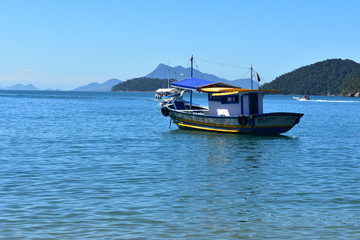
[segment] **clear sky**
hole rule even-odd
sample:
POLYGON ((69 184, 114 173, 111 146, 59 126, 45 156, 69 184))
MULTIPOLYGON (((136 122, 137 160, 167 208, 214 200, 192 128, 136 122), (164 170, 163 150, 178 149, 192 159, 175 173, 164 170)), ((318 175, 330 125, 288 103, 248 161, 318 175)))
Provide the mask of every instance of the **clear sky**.
MULTIPOLYGON (((54 88, 69 90, 93 82, 101 83, 112 78, 125 80, 146 75, 156 68, 160 62, 174 67, 180 65, 187 67, 192 53, 195 58, 227 64, 247 67, 252 65, 268 83, 283 74, 312 63, 333 58, 350 59, 360 63, 360 1, 356 0, 198 0, 191 1, 184 0, 0 0, 0 87, 7 87, 19 83, 26 84, 31 83, 41 89, 54 88)), ((243 69, 231 68, 196 60, 198 70, 231 80, 244 77, 243 69)))

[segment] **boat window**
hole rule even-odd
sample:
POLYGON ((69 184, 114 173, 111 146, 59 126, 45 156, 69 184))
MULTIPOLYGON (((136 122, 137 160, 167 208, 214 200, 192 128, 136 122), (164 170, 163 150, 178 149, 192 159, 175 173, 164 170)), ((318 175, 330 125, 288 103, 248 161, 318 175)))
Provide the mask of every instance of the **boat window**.
POLYGON ((221 100, 221 103, 224 104, 239 103, 239 95, 232 95, 230 96, 223 96, 221 100))
POLYGON ((239 95, 222 96, 214 96, 211 94, 208 95, 208 100, 210 101, 214 101, 221 102, 221 104, 228 104, 235 103, 239 103, 239 95))
POLYGON ((208 100, 211 101, 220 101, 218 102, 222 101, 222 97, 220 96, 213 96, 212 94, 208 94, 208 100))

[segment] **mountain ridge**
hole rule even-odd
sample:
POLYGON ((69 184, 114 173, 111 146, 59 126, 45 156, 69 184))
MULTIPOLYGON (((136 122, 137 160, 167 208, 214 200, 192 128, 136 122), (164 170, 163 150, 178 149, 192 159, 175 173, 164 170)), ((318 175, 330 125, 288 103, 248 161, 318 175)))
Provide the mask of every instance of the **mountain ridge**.
POLYGON ((95 91, 104 92, 111 91, 112 87, 122 82, 121 80, 114 78, 112 78, 100 84, 96 82, 93 82, 89 84, 82 86, 76 88, 71 91, 95 91))
MULTIPOLYGON (((130 91, 139 92, 143 91, 147 92, 151 91, 155 91, 160 88, 167 88, 172 82, 185 79, 190 78, 191 74, 191 68, 185 68, 181 66, 171 67, 162 63, 160 63, 153 71, 143 77, 138 78, 134 78, 120 83, 114 86, 111 91, 130 91)), ((259 83, 253 80, 253 84, 251 84, 251 79, 245 79, 229 80, 215 76, 216 75, 201 72, 193 68, 193 77, 216 82, 222 82, 226 83, 240 87, 249 89, 253 86, 253 89, 258 89, 259 83)))
POLYGON ((4 87, 0 89, 4 90, 40 90, 32 84, 25 84, 27 85, 21 84, 16 84, 14 85, 13 85, 9 87, 4 87))
MULTIPOLYGON (((188 78, 190 78, 191 74, 191 68, 186 68, 181 66, 171 67, 165 64, 161 63, 151 72, 143 77, 146 78, 170 79, 182 80, 188 78)), ((201 72, 196 69, 193 69, 193 77, 211 81, 218 82, 222 82, 233 85, 241 87, 251 89, 251 80, 250 78, 230 80, 219 77, 213 74, 205 73, 201 72)), ((257 89, 259 85, 254 79, 253 82, 253 89, 257 89)))
MULTIPOLYGON (((278 90, 283 94, 318 95, 337 95, 360 96, 360 64, 352 60, 346 59, 338 59, 329 59, 304 66, 279 76, 272 81, 261 86, 262 89, 271 89, 278 90)), ((166 88, 169 81, 181 80, 190 77, 191 69, 180 66, 173 67, 160 63, 153 71, 143 77, 130 79, 125 82, 115 78, 110 79, 100 84, 95 82, 73 89, 72 91, 114 91, 115 86, 123 84, 124 88, 115 88, 118 91, 154 91, 159 88, 166 88), (151 82, 146 82, 149 78, 151 82)), ((194 77, 217 82, 223 82, 245 88, 251 88, 251 79, 243 79, 229 80, 215 76, 216 75, 201 72, 194 68, 193 73, 194 77)), ((41 90, 32 84, 16 84, 12 86, 0 88, 2 90, 41 90)), ((257 81, 253 81, 254 90, 258 85, 257 81)))

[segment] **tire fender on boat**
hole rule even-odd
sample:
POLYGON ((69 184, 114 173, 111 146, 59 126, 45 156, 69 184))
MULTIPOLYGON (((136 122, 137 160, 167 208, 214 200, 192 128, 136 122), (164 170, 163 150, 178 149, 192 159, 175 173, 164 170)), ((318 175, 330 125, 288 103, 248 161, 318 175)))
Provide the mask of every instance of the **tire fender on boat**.
POLYGON ((161 110, 162 115, 165 117, 167 117, 169 115, 169 111, 167 107, 162 107, 161 110))
POLYGON ((241 126, 244 126, 248 124, 248 118, 247 117, 243 115, 239 115, 238 117, 238 121, 241 126))

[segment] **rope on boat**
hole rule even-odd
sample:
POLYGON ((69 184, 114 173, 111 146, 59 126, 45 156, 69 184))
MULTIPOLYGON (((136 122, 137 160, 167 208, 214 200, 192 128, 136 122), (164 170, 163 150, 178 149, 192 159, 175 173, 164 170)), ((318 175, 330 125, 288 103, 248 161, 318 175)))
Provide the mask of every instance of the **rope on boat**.
MULTIPOLYGON (((246 67, 234 65, 222 63, 216 62, 211 61, 198 58, 194 58, 201 61, 210 63, 215 64, 222 65, 224 66, 237 68, 246 69, 248 70, 244 75, 242 78, 243 78, 248 75, 248 74, 252 67, 250 68, 251 67, 246 67)), ((253 74, 260 76, 259 75, 259 73, 253 69, 253 74)), ((261 78, 259 77, 262 81, 266 83, 268 82, 266 81, 261 77, 261 78)), ((196 67, 198 68, 198 67, 195 62, 196 67)))
POLYGON ((198 58, 195 58, 198 60, 210 63, 221 65, 231 67, 233 67, 245 69, 250 69, 249 67, 245 67, 233 65, 221 63, 210 61, 198 58))

